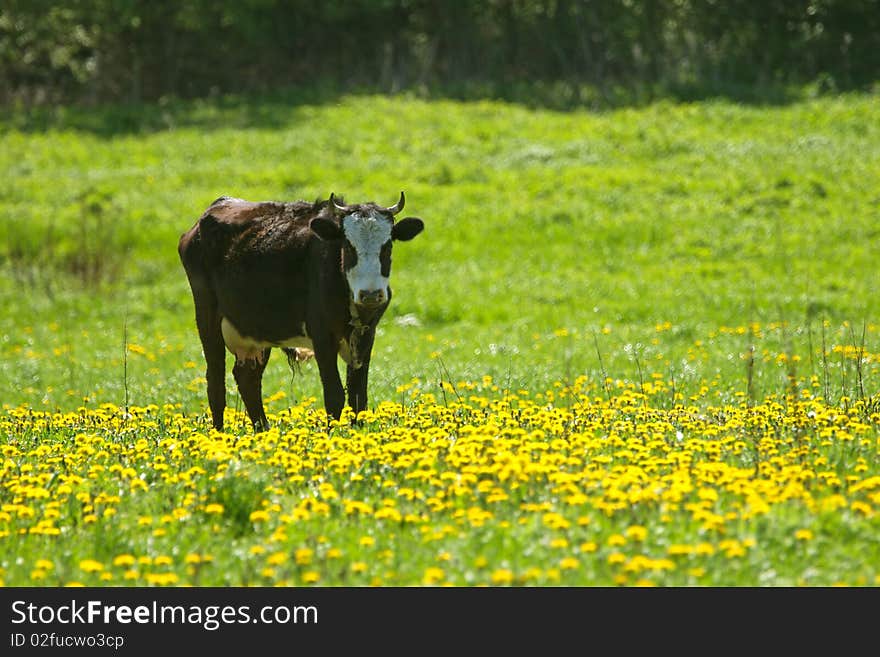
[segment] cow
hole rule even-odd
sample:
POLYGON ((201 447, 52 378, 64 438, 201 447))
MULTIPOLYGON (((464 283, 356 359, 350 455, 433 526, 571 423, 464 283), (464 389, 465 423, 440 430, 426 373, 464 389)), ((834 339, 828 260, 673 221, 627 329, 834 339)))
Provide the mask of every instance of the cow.
POLYGON ((392 297, 389 281, 393 241, 409 241, 424 230, 424 222, 418 217, 394 218, 404 208, 405 196, 402 190, 397 204, 387 208, 372 202, 349 205, 333 194, 317 202, 253 202, 226 196, 215 199, 191 228, 180 236, 178 252, 192 292, 197 328, 206 363, 207 396, 214 428, 222 432, 226 402, 226 349, 234 355, 233 376, 255 433, 269 429, 262 398, 262 378, 272 347, 282 348, 292 368, 301 361, 314 356, 323 389, 324 405, 329 418, 340 419, 346 397, 337 365, 337 356, 345 362, 348 403, 355 415, 366 408, 368 372, 377 326, 392 297))

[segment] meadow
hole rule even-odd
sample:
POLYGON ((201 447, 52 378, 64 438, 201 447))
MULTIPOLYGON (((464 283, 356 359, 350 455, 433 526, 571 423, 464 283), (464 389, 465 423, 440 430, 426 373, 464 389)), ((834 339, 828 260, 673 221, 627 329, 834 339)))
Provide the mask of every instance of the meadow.
POLYGON ((874 95, 808 96, 782 105, 662 102, 601 112, 549 110, 506 103, 351 95, 332 99, 290 95, 254 100, 235 98, 84 110, 66 108, 0 117, 0 393, 0 578, 6 585, 746 585, 880 585, 880 453, 878 375, 880 315, 874 263, 880 222, 880 111, 874 95), (277 353, 269 362, 263 388, 273 429, 253 436, 229 375, 227 432, 209 430, 203 364, 188 287, 176 254, 177 238, 218 195, 280 200, 344 197, 392 204, 404 189, 408 214, 424 218, 426 232, 394 250, 393 301, 380 329, 370 375, 370 409, 357 423, 326 421, 315 365, 292 372, 277 353))

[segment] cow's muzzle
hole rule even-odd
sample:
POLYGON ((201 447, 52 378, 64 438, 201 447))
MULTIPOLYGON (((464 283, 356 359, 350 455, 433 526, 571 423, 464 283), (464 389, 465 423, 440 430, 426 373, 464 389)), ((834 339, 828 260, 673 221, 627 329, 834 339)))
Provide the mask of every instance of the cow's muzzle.
POLYGON ((386 295, 384 289, 379 289, 367 291, 363 290, 358 292, 356 302, 358 305, 372 307, 382 305, 386 300, 386 295))

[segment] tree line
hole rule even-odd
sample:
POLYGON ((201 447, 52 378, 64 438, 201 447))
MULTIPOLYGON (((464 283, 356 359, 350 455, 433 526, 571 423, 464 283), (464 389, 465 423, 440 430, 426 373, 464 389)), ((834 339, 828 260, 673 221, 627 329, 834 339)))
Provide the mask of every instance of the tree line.
POLYGON ((717 91, 819 82, 833 90, 870 87, 880 72, 880 0, 153 0, 5 0, 0 8, 0 104, 28 105, 57 103, 144 102, 170 97, 187 97, 313 86, 379 91, 531 88, 544 83, 571 90, 590 88, 609 95, 616 89, 685 89, 717 91))

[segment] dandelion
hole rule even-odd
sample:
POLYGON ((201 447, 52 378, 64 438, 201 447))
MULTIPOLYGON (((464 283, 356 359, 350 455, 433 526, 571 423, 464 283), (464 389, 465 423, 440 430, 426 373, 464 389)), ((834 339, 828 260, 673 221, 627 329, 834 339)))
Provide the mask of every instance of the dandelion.
POLYGON ((298 548, 294 554, 295 560, 298 565, 307 565, 311 563, 314 552, 311 548, 298 548))
POLYGON ((804 541, 810 541, 814 539, 814 534, 811 530, 807 529, 800 529, 795 532, 794 536, 797 540, 804 541))
POLYGON ((158 586, 170 586, 176 584, 179 580, 179 576, 174 573, 149 573, 144 576, 147 583, 158 586))
MULTIPOLYGON (((289 557, 287 553, 279 551, 274 553, 270 555, 266 558, 266 562, 270 565, 275 566, 281 565, 287 561, 289 557)), ((296 563, 299 563, 298 559, 296 563)))
POLYGON ((135 564, 136 560, 134 556, 130 554, 122 554, 114 557, 112 564, 119 567, 129 567, 135 564))
POLYGON ((626 537, 634 541, 639 542, 644 541, 647 536, 648 532, 647 528, 641 526, 635 525, 627 528, 625 532, 626 537))
POLYGON ((490 577, 492 584, 499 585, 507 585, 512 583, 514 579, 513 571, 503 568, 493 571, 490 577))
POLYGON ((445 580, 445 573, 443 569, 435 567, 430 567, 426 569, 422 580, 425 585, 434 585, 445 580))
POLYGON ((83 571, 88 573, 92 573, 101 571, 104 569, 104 565, 100 562, 90 559, 86 559, 79 562, 79 568, 83 571))
POLYGON ((264 510, 256 510, 251 512, 249 516, 249 520, 253 523, 265 522, 269 520, 269 514, 264 510))

